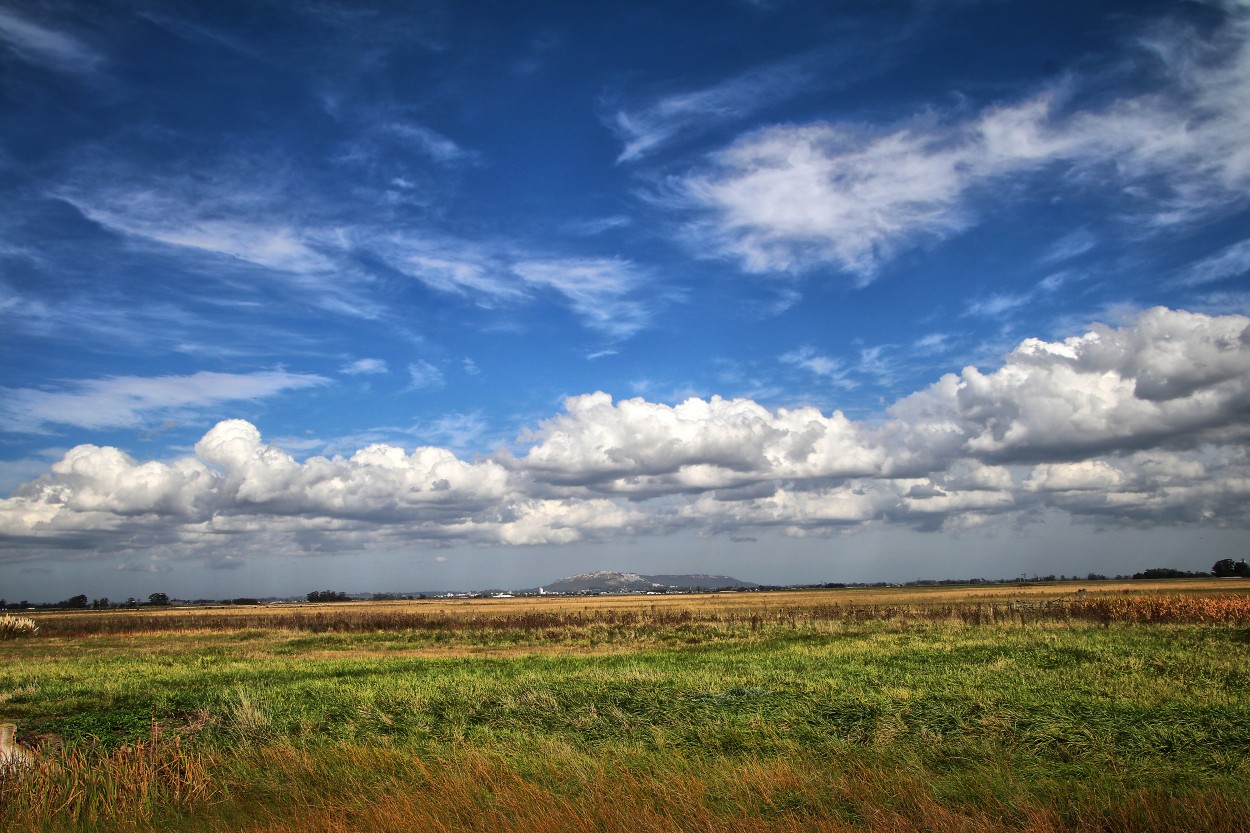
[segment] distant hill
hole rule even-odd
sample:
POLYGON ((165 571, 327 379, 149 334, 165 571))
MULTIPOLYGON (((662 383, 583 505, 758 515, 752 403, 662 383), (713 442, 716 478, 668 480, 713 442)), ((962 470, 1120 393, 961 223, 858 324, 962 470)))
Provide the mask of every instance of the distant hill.
POLYGON ((598 571, 563 578, 543 586, 544 591, 561 593, 606 592, 630 592, 663 591, 671 589, 688 590, 692 589, 753 588, 758 585, 722 575, 691 574, 675 575, 645 575, 624 572, 598 571))

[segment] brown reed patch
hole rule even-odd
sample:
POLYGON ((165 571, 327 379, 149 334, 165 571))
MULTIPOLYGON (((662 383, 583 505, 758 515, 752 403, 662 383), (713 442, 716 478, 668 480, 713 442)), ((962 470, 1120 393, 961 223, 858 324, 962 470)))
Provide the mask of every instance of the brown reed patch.
POLYGON ((149 738, 108 750, 88 745, 62 749, 39 758, 31 769, 0 773, 0 809, 6 831, 78 830, 83 829, 144 829, 162 814, 188 812, 203 807, 219 795, 219 786, 210 774, 211 760, 205 753, 193 750, 177 736, 164 734, 155 724, 149 738))
POLYGON ((689 762, 657 761, 656 768, 578 761, 560 765, 549 762, 526 774, 503 758, 470 751, 437 762, 399 761, 372 749, 343 747, 338 764, 360 771, 388 770, 390 778, 357 784, 355 792, 337 795, 315 793, 330 775, 316 759, 300 753, 266 757, 273 778, 295 790, 281 806, 249 814, 246 804, 231 807, 230 817, 252 816, 246 823, 208 824, 206 830, 244 830, 252 833, 445 832, 546 833, 760 833, 764 831, 824 831, 852 833, 993 833, 998 830, 1037 833, 1119 833, 1154 831, 1177 833, 1231 833, 1248 829, 1250 810, 1245 799, 1210 791, 1176 795, 1163 791, 1138 791, 1103 802, 1092 793, 1052 804, 1025 793, 997 803, 945 802, 936 799, 922 774, 861 765, 845 768, 789 760, 689 762))

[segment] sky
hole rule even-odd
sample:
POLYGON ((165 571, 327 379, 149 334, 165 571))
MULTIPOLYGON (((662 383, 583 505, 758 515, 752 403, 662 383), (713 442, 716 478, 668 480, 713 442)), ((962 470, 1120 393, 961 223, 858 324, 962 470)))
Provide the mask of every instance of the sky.
POLYGON ((888 1, 557 2, 262 0, 0 0, 0 598, 49 602, 74 595, 194 598, 531 587, 586 570, 725 574, 761 584, 1130 572, 1157 566, 1206 571, 1217 558, 1250 556, 1250 10, 1247 2, 888 1))

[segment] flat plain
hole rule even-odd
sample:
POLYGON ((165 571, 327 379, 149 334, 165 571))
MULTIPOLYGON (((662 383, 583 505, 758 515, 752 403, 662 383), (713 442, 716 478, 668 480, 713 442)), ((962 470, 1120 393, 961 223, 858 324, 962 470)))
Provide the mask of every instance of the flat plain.
POLYGON ((34 614, 39 634, 0 642, 0 722, 18 723, 22 739, 41 753, 34 768, 0 773, 4 824, 11 830, 492 831, 1032 830, 1037 831, 1250 830, 1250 582, 1196 581, 850 589, 791 592, 361 603, 34 614))

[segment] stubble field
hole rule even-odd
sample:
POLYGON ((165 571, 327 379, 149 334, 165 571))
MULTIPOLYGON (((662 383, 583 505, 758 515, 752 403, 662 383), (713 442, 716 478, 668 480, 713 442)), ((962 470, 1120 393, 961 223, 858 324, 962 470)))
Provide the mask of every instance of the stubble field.
POLYGON ((0 642, 0 721, 20 724, 22 739, 42 751, 33 767, 0 774, 0 817, 11 830, 487 831, 1032 830, 1248 830, 1250 818, 1250 586, 1240 581, 1096 583, 1078 597, 1072 585, 713 594, 704 596, 420 602, 38 615, 38 635, 0 642))

